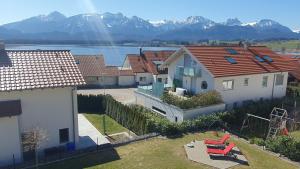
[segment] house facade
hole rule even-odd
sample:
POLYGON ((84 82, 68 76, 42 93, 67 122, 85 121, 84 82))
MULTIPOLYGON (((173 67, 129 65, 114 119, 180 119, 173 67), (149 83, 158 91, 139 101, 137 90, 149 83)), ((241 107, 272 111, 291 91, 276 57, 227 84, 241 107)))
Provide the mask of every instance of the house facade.
POLYGON ((38 150, 42 153, 44 149, 59 146, 64 146, 69 143, 76 146, 79 140, 78 134, 77 105, 77 97, 76 86, 85 84, 84 80, 77 66, 73 57, 69 51, 61 50, 45 50, 16 51, 6 50, 2 48, 0 51, 0 130, 1 135, 0 140, 0 166, 11 164, 14 158, 16 163, 21 162, 26 158, 26 154, 30 151, 24 143, 25 141, 23 135, 32 133, 35 128, 41 129, 44 133, 46 138, 42 141, 38 150))
POLYGON ((142 51, 142 49, 141 49, 139 54, 128 54, 126 57, 122 67, 123 70, 130 70, 134 73, 135 77, 135 81, 137 85, 147 85, 151 84, 155 82, 167 83, 168 81, 168 72, 167 68, 160 68, 160 67, 166 59, 174 53, 176 51, 165 50, 167 51, 142 51))
POLYGON ((230 106, 234 104, 240 104, 244 101, 251 100, 278 98, 285 96, 288 76, 288 70, 290 69, 290 65, 284 58, 263 46, 242 47, 238 46, 186 46, 179 50, 166 60, 163 66, 167 66, 169 71, 168 75, 169 85, 178 88, 182 88, 191 93, 194 94, 202 93, 211 90, 215 90, 220 93, 225 103, 230 106))
POLYGON ((135 84, 135 77, 132 71, 133 70, 126 70, 128 69, 122 70, 115 66, 107 66, 105 65, 105 61, 103 55, 76 55, 75 57, 76 63, 78 66, 86 82, 87 86, 105 87, 128 86, 134 86, 135 84))

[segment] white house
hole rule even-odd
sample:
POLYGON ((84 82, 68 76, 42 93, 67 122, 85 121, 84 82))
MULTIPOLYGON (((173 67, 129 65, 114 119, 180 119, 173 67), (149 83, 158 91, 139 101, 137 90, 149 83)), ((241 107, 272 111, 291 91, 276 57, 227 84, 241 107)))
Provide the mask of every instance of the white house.
POLYGON ((251 46, 247 47, 237 46, 185 46, 168 58, 162 66, 168 67, 168 80, 169 85, 185 89, 190 92, 195 94, 205 92, 211 90, 215 90, 219 92, 227 105, 238 104, 248 100, 257 100, 261 98, 267 99, 285 97, 288 74, 288 70, 291 68, 286 59, 264 46, 251 46))
POLYGON ((22 143, 23 139, 22 135, 32 131, 32 129, 37 127, 45 131, 47 138, 41 144, 39 151, 43 152, 45 148, 65 145, 67 143, 78 143, 77 101, 76 86, 85 84, 84 80, 77 66, 73 57, 69 51, 63 50, 27 50, 21 51, 5 50, 3 46, 0 50, 0 142, 0 166, 12 163, 13 157, 17 163, 22 161, 26 153, 22 143))
POLYGON ((160 68, 160 67, 166 59, 174 53, 175 51, 170 50, 156 51, 148 51, 150 50, 143 51, 140 48, 140 54, 128 54, 126 57, 122 67, 122 70, 131 70, 135 76, 135 82, 139 85, 148 85, 157 82, 167 83, 168 81, 167 77, 168 72, 167 68, 160 68))
POLYGON ((252 46, 248 47, 236 46, 185 46, 180 49, 169 57, 160 67, 168 67, 168 83, 165 87, 172 87, 176 89, 176 93, 180 95, 184 91, 194 94, 203 93, 214 90, 220 93, 224 104, 220 104, 203 107, 198 107, 188 110, 182 110, 177 107, 162 102, 159 97, 162 93, 161 85, 157 84, 147 87, 139 87, 135 94, 138 102, 158 113, 167 117, 170 121, 180 122, 186 119, 194 118, 200 115, 223 110, 227 108, 231 108, 235 105, 241 105, 243 101, 263 99, 279 98, 285 96, 288 76, 288 72, 291 68, 290 63, 283 57, 275 53, 266 47, 262 46, 252 46))

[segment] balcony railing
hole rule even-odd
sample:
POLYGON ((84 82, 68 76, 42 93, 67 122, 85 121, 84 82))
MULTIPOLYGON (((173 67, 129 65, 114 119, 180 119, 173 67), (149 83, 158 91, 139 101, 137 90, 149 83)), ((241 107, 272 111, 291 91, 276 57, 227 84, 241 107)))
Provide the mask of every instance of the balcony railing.
POLYGON ((145 94, 151 95, 155 97, 159 98, 161 97, 163 93, 165 88, 169 88, 170 86, 168 84, 164 84, 160 82, 157 82, 152 85, 148 86, 138 86, 137 91, 138 91, 145 94))
POLYGON ((183 75, 186 76, 197 77, 201 77, 201 70, 195 68, 185 67, 184 70, 183 75))

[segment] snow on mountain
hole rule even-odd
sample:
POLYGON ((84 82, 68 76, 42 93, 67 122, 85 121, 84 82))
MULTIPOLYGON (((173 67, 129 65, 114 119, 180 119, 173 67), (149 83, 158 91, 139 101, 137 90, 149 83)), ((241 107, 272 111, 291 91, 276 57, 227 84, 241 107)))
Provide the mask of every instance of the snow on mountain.
POLYGON ((300 30, 291 30, 295 33, 300 33, 300 30))
MULTIPOLYGON (((148 40, 152 38, 159 39, 169 39, 174 40, 178 39, 183 40, 198 40, 202 38, 209 39, 240 39, 245 38, 249 39, 266 38, 284 38, 299 37, 299 35, 275 21, 269 19, 265 19, 255 22, 243 23, 236 18, 229 18, 226 22, 218 23, 201 16, 191 16, 179 21, 165 20, 151 21, 145 20, 136 16, 129 17, 125 16, 121 13, 105 13, 101 14, 95 13, 80 14, 75 16, 67 17, 60 13, 55 11, 47 15, 41 15, 16 22, 0 26, 5 32, 6 30, 11 37, 11 31, 19 31, 17 35, 24 34, 29 37, 34 36, 37 38, 42 37, 46 32, 49 36, 59 32, 66 37, 71 37, 74 39, 82 38, 87 39, 98 39, 105 40, 106 37, 125 40, 148 40)), ((7 37, 4 31, 3 33, 3 37, 7 37)))

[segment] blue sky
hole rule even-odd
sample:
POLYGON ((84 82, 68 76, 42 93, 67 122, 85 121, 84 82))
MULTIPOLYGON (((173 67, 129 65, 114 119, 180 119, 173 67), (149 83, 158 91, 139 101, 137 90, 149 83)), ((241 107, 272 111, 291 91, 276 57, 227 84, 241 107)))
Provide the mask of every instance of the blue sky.
POLYGON ((0 6, 0 24, 16 21, 40 14, 47 14, 53 11, 58 11, 68 16, 84 13, 88 13, 99 12, 97 13, 110 12, 115 13, 120 12, 127 16, 131 16, 135 15, 145 19, 154 20, 170 19, 175 20, 180 20, 193 15, 203 16, 218 22, 222 22, 229 18, 238 18, 243 22, 251 22, 266 18, 275 20, 293 29, 300 29, 300 14, 299 10, 300 4, 300 0, 7 0, 3 0, 0 6))

